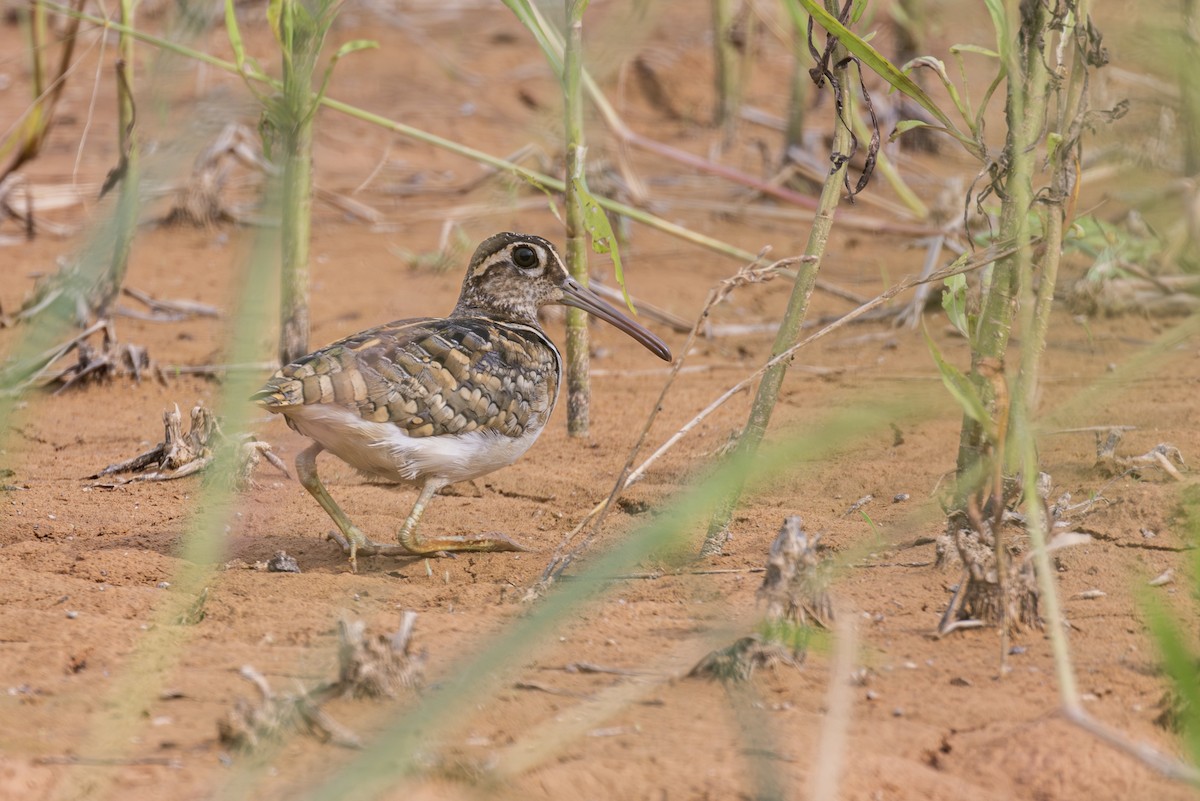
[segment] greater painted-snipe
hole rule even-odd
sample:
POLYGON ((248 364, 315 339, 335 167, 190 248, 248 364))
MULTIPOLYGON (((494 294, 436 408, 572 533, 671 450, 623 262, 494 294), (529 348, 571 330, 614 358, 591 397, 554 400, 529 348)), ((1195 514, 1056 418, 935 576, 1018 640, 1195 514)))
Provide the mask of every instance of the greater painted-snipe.
POLYGON ((500 233, 482 242, 471 259, 456 306, 447 317, 402 320, 363 331, 310 354, 278 371, 253 398, 258 404, 285 417, 289 426, 315 442, 295 458, 299 480, 331 517, 342 535, 335 535, 355 570, 357 554, 433 554, 441 552, 525 550, 502 533, 418 537, 416 528, 427 503, 443 486, 481 476, 515 462, 541 434, 556 402, 563 369, 560 353, 538 324, 537 308, 554 303, 580 308, 619 328, 665 361, 672 354, 662 340, 573 280, 551 242, 532 234, 500 233), (392 545, 372 541, 351 521, 325 489, 316 471, 316 457, 325 449, 367 475, 420 486, 420 494, 392 545))

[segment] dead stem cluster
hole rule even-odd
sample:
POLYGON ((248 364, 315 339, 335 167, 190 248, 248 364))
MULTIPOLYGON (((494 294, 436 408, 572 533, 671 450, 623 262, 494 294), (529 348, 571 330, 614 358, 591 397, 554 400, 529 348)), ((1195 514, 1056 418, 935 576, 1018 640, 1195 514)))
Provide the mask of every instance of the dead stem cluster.
POLYGON ((233 706, 217 723, 219 739, 227 747, 241 751, 252 751, 283 738, 296 729, 322 741, 349 748, 360 748, 362 743, 356 734, 340 724, 321 708, 325 702, 336 697, 394 698, 419 690, 423 682, 426 652, 415 648, 413 635, 417 613, 406 610, 397 633, 368 635, 363 621, 341 619, 338 623, 338 678, 310 689, 298 686, 295 692, 279 694, 273 691, 265 677, 249 665, 242 667, 240 675, 255 685, 259 695, 257 703, 238 697, 233 706))
POLYGON ((692 668, 688 675, 731 681, 746 681, 758 668, 773 668, 780 665, 796 667, 804 661, 812 630, 831 628, 834 619, 833 604, 827 590, 831 579, 829 561, 819 553, 820 534, 809 535, 804 531, 802 517, 793 515, 786 518, 769 551, 763 582, 756 597, 767 606, 758 632, 739 639, 729 646, 709 653, 692 668))
POLYGON ((282 461, 272 452, 269 444, 247 435, 231 437, 224 432, 218 418, 204 404, 198 404, 191 410, 190 429, 183 434, 181 414, 177 405, 163 414, 164 440, 153 448, 130 459, 110 465, 87 478, 96 480, 96 485, 110 488, 122 484, 140 481, 163 481, 177 479, 198 473, 209 468, 222 450, 228 451, 232 462, 232 468, 220 473, 221 479, 236 489, 250 486, 252 473, 262 457, 287 476, 288 472, 282 461))

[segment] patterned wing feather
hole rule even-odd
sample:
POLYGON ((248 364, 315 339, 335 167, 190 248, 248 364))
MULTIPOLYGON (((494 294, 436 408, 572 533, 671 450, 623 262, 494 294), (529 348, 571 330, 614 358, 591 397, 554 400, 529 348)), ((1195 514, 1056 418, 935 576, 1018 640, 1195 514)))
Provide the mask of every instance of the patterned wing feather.
POLYGON ((456 317, 444 319, 405 320, 367 330, 311 354, 277 372, 252 399, 272 411, 287 414, 289 408, 315 403, 336 404, 353 409, 365 420, 393 423, 415 437, 489 430, 517 438, 534 420, 544 420, 556 400, 561 366, 559 353, 541 331, 529 325, 493 322, 483 318, 456 317))

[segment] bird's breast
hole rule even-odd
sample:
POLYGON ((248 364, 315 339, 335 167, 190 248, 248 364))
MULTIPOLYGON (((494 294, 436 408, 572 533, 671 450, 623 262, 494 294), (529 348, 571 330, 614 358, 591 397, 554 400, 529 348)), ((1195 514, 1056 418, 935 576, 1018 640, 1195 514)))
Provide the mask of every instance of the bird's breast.
POLYGON ((336 456, 364 474, 396 482, 417 483, 434 476, 447 484, 474 479, 511 464, 526 452, 543 430, 544 423, 528 426, 524 432, 514 437, 496 431, 478 430, 465 433, 415 437, 396 424, 367 421, 349 408, 331 405, 307 405, 288 410, 287 417, 296 430, 317 442, 336 456))

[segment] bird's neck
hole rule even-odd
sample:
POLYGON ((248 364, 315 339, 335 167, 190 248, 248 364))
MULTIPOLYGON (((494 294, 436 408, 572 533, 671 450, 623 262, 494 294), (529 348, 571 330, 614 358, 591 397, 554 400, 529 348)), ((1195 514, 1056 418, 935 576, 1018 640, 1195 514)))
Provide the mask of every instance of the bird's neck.
POLYGON ((469 317, 482 318, 502 322, 511 322, 527 325, 538 326, 535 306, 518 303, 490 302, 485 304, 476 302, 471 298, 465 296, 460 298, 452 312, 450 317, 469 317))

